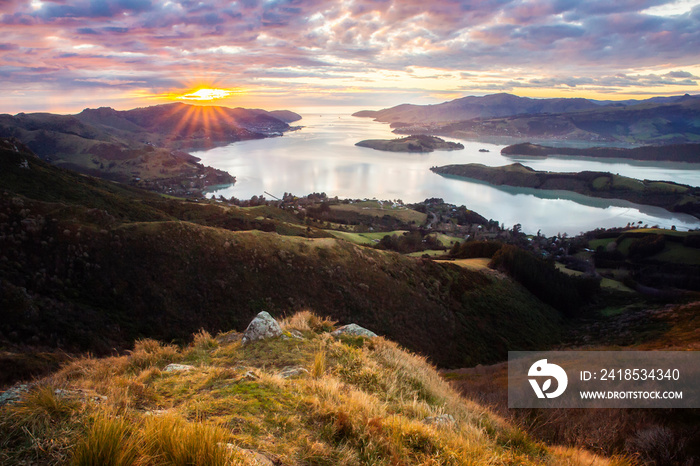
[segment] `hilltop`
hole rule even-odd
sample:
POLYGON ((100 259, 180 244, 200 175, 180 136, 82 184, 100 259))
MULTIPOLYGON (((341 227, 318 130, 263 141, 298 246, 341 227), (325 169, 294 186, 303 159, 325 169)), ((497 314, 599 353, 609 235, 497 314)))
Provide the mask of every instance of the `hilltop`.
POLYGON ((0 137, 19 139, 41 158, 54 164, 88 174, 135 185, 164 193, 197 197, 206 186, 234 183, 236 178, 225 172, 201 165, 199 159, 188 154, 187 150, 209 148, 244 140, 280 135, 291 129, 287 122, 301 118, 292 112, 270 112, 237 108, 203 107, 175 103, 122 111, 109 108, 87 109, 76 115, 59 115, 44 113, 9 115, 0 115, 0 137))
POLYGON ((263 313, 257 317, 276 331, 266 338, 245 342, 250 333, 225 332, 214 337, 202 330, 190 345, 178 347, 151 340, 139 340, 129 355, 102 359, 86 358, 75 360, 51 376, 3 395, 5 406, 0 406, 0 433, 3 439, 0 459, 3 463, 64 464, 101 464, 298 465, 419 464, 464 465, 496 463, 530 465, 626 465, 627 460, 610 461, 579 449, 546 446, 477 404, 462 399, 423 358, 410 354, 386 339, 339 333, 332 321, 305 311, 282 321, 280 326, 263 313))

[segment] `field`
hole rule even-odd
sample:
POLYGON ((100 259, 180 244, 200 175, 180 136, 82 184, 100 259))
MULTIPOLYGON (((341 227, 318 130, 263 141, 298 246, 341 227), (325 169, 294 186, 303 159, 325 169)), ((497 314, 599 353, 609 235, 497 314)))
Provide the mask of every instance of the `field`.
POLYGON ((364 201, 359 203, 349 204, 343 204, 331 206, 331 211, 350 212, 368 216, 383 217, 387 215, 405 223, 414 223, 421 226, 426 220, 428 215, 402 206, 395 207, 388 203, 383 203, 379 201, 364 201))
MULTIPOLYGON (((634 291, 620 282, 609 278, 603 277, 600 284, 602 288, 613 290, 626 292, 633 293, 634 291)), ((585 275, 582 272, 573 270, 566 268, 563 264, 557 263, 555 264, 557 269, 566 274, 574 276, 581 276, 585 275)))
POLYGON ((483 271, 492 272, 492 270, 488 268, 489 258, 473 258, 469 259, 461 259, 451 260, 437 261, 440 262, 451 263, 459 266, 466 269, 471 270, 483 271))
POLYGON ((387 232, 377 232, 355 233, 333 230, 324 230, 328 233, 340 239, 343 239, 352 243, 360 245, 373 245, 380 241, 384 236, 401 235, 407 232, 404 230, 398 230, 387 232))

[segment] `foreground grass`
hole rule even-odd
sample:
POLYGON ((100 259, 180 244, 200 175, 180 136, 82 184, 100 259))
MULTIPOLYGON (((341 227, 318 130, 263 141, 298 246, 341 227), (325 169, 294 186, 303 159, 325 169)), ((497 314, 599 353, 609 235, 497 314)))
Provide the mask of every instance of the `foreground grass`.
POLYGON ((103 359, 86 358, 75 361, 39 383, 17 404, 0 407, 0 464, 155 465, 196 465, 259 464, 260 454, 279 464, 320 465, 397 464, 465 465, 470 464, 616 464, 579 450, 549 448, 528 438, 525 434, 477 404, 460 398, 424 359, 407 353, 389 340, 344 337, 339 340, 328 334, 334 324, 305 311, 282 322, 286 336, 242 345, 234 333, 214 337, 201 331, 187 348, 179 348, 150 340, 139 341, 130 355, 103 359), (286 379, 279 372, 290 366, 306 369, 286 379), (164 371, 170 362, 192 366, 178 371, 164 371))

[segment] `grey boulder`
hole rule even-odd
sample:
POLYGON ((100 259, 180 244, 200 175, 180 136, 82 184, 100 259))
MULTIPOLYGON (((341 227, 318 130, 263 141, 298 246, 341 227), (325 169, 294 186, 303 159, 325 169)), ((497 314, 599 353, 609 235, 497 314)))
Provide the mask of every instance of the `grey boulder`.
POLYGON ((278 323, 269 313, 262 311, 250 322, 244 333, 242 340, 242 344, 246 344, 250 342, 279 336, 283 333, 278 323))
POLYGON ((358 325, 353 323, 343 326, 332 332, 333 336, 347 335, 354 336, 360 336, 372 338, 373 337, 377 337, 377 334, 358 325))

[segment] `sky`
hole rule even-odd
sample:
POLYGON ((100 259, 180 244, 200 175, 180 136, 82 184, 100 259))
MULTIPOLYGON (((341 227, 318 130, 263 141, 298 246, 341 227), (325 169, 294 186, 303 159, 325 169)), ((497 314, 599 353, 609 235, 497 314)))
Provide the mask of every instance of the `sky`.
POLYGON ((121 110, 175 101, 271 109, 329 106, 380 108, 404 103, 431 104, 465 96, 506 92, 529 97, 580 97, 611 100, 700 93, 700 0, 309 0, 217 1, 211 2, 164 0, 30 0, 0 0, 0 113, 47 111, 72 114, 88 107, 110 106, 121 110))

